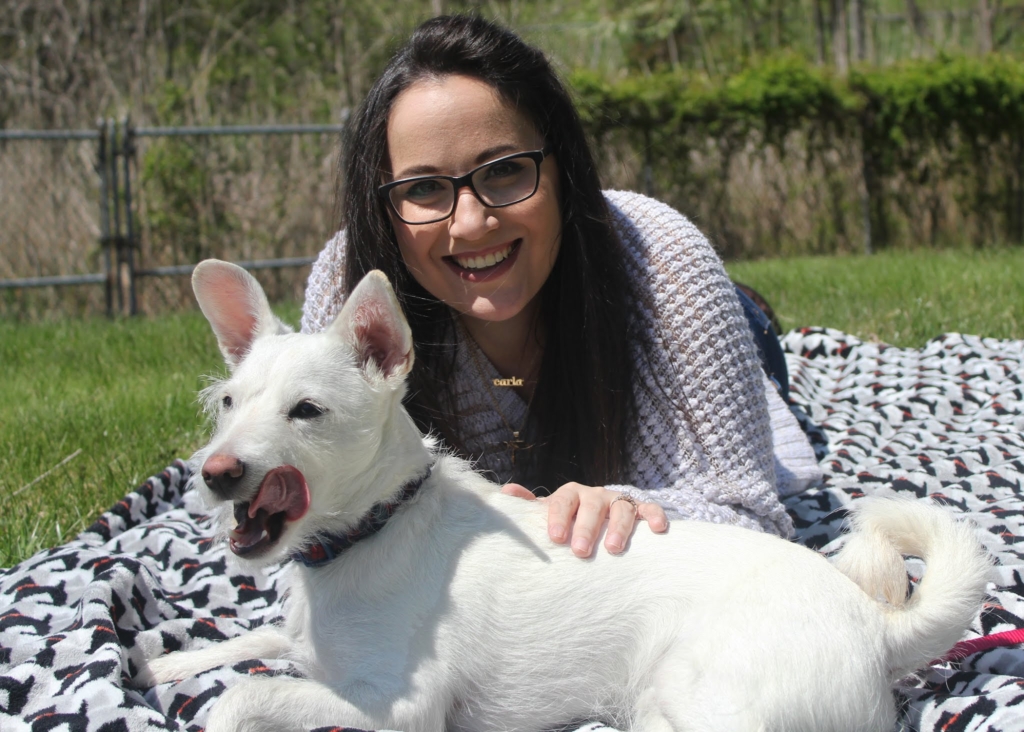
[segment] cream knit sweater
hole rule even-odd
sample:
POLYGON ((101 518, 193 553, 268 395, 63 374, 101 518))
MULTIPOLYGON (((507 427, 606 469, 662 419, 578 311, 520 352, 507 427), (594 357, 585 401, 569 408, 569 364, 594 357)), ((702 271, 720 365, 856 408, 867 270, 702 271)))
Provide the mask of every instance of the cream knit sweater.
MULTIPOLYGON (((638 423, 631 442, 633 470, 629 486, 644 491, 642 499, 660 503, 671 516, 742 525, 788 536, 793 526, 776 491, 776 464, 785 482, 783 493, 797 492, 820 478, 820 470, 796 421, 761 371, 749 328, 724 267, 705 237, 682 215, 663 204, 635 193, 607 192, 607 198, 638 300, 634 303, 634 327, 645 329, 657 351, 652 363, 639 367, 636 394, 638 423)), ((453 378, 462 437, 477 466, 502 483, 512 475, 511 455, 504 445, 511 437, 510 426, 524 423, 528 405, 511 389, 492 387, 491 380, 500 376, 477 346, 462 328, 453 378)), ((311 270, 301 324, 304 332, 322 331, 334 318, 343 303, 344 237, 340 232, 327 244, 311 270)))

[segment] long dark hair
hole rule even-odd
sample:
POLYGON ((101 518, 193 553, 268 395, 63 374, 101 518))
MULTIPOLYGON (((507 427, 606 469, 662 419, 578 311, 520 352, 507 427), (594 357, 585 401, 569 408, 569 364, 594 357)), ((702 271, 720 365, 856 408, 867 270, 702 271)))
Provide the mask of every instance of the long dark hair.
POLYGON ((450 379, 454 363, 455 328, 453 312, 419 285, 402 262, 386 205, 376 191, 390 163, 387 147, 387 122, 397 95, 419 80, 454 75, 476 78, 493 87, 504 101, 531 120, 557 161, 560 174, 562 237, 557 261, 541 292, 540 317, 546 344, 525 434, 534 446, 527 460, 517 462, 515 479, 542 493, 570 480, 595 486, 623 481, 628 468, 627 433, 634 419, 633 367, 627 309, 632 299, 620 244, 615 235, 592 156, 574 105, 543 54, 512 33, 477 16, 440 16, 422 24, 389 63, 356 114, 344 153, 342 213, 346 234, 346 295, 370 269, 380 269, 388 275, 410 320, 416 347, 416 363, 410 381, 409 410, 421 427, 436 430, 457 450, 461 444, 450 379))

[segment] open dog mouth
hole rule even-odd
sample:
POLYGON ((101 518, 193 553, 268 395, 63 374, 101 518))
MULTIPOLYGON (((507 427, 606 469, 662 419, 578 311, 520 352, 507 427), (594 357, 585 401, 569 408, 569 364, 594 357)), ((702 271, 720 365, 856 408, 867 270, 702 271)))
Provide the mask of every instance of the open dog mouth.
POLYGON ((236 523, 229 536, 229 547, 237 556, 254 556, 264 553, 276 544, 283 534, 287 522, 299 520, 307 512, 310 502, 309 490, 303 475, 296 467, 286 465, 273 469, 266 474, 254 499, 248 502, 235 502, 234 507, 234 516, 236 523))

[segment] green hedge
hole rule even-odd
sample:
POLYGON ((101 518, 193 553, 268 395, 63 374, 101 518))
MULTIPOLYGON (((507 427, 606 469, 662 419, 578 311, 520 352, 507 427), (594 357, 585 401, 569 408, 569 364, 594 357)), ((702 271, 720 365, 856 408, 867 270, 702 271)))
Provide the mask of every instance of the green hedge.
POLYGON ((1001 231, 989 231, 988 236, 1018 242, 1024 239, 1024 61, 998 54, 983 58, 942 57, 879 68, 858 68, 844 78, 792 55, 769 59, 727 79, 714 81, 693 74, 675 73, 609 80, 586 71, 575 72, 571 78, 588 131, 597 141, 610 134, 624 134, 636 150, 655 150, 674 159, 680 177, 688 175, 688 153, 712 140, 726 159, 743 145, 770 147, 782 156, 795 135, 806 141, 807 154, 813 157, 838 146, 855 151, 871 208, 871 236, 876 245, 884 245, 888 234, 886 197, 896 181, 922 185, 937 179, 957 178, 957 200, 971 215, 1001 221, 1001 231))
POLYGON ((756 67, 719 82, 713 82, 702 76, 674 73, 606 80, 588 71, 575 72, 570 81, 578 93, 585 121, 596 135, 621 125, 639 130, 672 129, 697 129, 710 136, 742 136, 755 129, 760 130, 769 140, 776 140, 808 123, 840 125, 856 110, 858 101, 847 88, 823 70, 813 67, 796 57, 782 57, 768 60, 756 67))

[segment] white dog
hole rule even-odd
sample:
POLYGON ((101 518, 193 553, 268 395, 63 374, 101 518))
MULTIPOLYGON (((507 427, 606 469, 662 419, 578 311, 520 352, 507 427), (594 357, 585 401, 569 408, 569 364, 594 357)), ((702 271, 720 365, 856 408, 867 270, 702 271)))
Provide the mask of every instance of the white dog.
POLYGON ((861 501, 852 534, 834 565, 811 550, 762 533, 708 523, 676 521, 666 536, 637 531, 626 553, 581 559, 548 540, 544 507, 502 494, 461 460, 441 453, 420 434, 401 404, 414 353, 409 329, 385 276, 374 271, 359 284, 328 331, 316 335, 292 334, 273 317, 260 286, 244 269, 210 260, 196 268, 193 287, 233 374, 206 393, 219 412, 215 435, 196 457, 209 500, 222 504, 230 549, 245 560, 268 564, 303 551, 305 563, 296 562, 284 628, 262 628, 211 647, 166 655, 150 662, 150 682, 164 682, 249 658, 287 658, 306 676, 248 679, 225 692, 208 719, 207 732, 245 728, 277 732, 331 725, 398 730, 547 730, 583 720, 602 720, 625 731, 780 730, 890 730, 895 720, 891 683, 943 654, 956 642, 979 609, 991 565, 969 526, 953 520, 940 508, 899 501, 861 501), (928 571, 909 600, 902 553, 924 557, 928 571))

